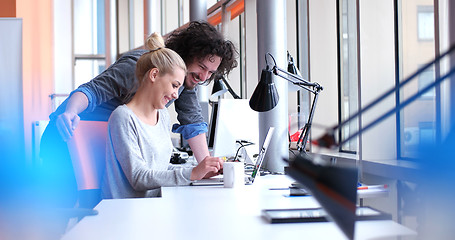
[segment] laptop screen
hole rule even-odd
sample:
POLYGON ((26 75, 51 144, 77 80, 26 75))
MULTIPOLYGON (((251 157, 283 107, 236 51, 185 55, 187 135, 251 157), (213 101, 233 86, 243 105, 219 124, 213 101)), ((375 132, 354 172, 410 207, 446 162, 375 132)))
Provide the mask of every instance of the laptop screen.
POLYGON ((256 176, 258 171, 259 171, 265 157, 265 155, 272 137, 274 132, 274 127, 270 127, 268 131, 262 147, 257 158, 254 169, 251 176, 253 181, 256 176))

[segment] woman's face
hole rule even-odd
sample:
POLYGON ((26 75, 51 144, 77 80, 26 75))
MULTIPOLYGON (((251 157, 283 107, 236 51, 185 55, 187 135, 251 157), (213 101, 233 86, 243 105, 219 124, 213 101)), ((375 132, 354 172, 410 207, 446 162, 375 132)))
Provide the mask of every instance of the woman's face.
POLYGON ((178 98, 178 90, 183 83, 185 76, 185 72, 183 69, 176 67, 173 73, 168 73, 164 75, 157 74, 153 86, 153 96, 152 105, 157 109, 161 109, 165 108, 166 104, 170 101, 178 98))

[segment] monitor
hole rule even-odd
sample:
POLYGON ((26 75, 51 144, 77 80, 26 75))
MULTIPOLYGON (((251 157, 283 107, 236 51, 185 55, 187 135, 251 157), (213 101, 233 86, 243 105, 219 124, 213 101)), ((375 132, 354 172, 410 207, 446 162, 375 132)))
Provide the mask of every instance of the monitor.
POLYGON ((208 138, 208 147, 213 150, 215 132, 216 128, 216 123, 218 112, 218 102, 213 102, 212 105, 212 109, 210 121, 209 127, 208 138))
POLYGON ((250 158, 255 154, 259 152, 259 136, 258 113, 252 110, 249 106, 249 99, 220 99, 216 111, 216 116, 212 116, 212 123, 210 128, 214 130, 213 139, 213 150, 212 155, 219 157, 231 157, 235 156, 237 149, 241 146, 236 144, 237 139, 251 142, 255 144, 249 146, 246 150, 250 158))

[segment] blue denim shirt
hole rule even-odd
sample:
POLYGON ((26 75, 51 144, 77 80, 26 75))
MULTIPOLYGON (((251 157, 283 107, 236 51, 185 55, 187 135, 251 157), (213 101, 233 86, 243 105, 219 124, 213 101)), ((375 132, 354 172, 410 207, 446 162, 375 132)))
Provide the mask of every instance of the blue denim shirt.
MULTIPOLYGON (((123 55, 113 64, 103 72, 90 81, 81 85, 69 95, 71 96, 75 92, 82 92, 87 96, 88 102, 88 107, 83 112, 79 114, 82 120, 86 120, 107 121, 113 110, 120 105, 129 102, 136 91, 138 82, 135 76, 135 71, 136 63, 139 58, 146 50, 141 49, 128 52, 123 55)), ((197 98, 197 89, 187 89, 182 86, 179 90, 179 98, 169 103, 165 106, 167 107, 174 102, 177 118, 180 124, 175 124, 172 132, 181 133, 184 139, 188 139, 203 133, 207 132, 207 125, 202 116, 202 110, 197 98)), ((56 117, 65 111, 68 99, 67 98, 50 117, 50 121, 54 121, 56 117)))

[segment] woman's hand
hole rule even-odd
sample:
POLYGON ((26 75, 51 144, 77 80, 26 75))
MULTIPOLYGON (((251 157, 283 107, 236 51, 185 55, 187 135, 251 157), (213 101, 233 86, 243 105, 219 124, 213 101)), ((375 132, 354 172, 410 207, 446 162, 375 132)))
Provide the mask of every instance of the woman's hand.
POLYGON ((218 175, 220 170, 222 169, 223 163, 224 162, 221 158, 217 157, 206 156, 197 166, 193 168, 190 179, 193 180, 199 180, 203 178, 206 178, 218 175))

